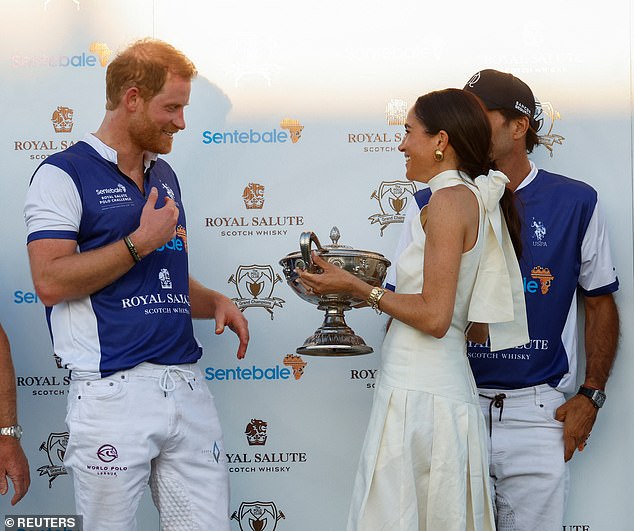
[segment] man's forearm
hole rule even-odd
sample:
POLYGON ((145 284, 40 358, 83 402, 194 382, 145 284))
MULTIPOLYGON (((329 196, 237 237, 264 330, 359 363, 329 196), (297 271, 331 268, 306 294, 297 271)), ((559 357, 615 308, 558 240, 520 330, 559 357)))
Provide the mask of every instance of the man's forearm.
POLYGON ((595 297, 588 297, 584 298, 585 308, 585 338, 586 360, 586 374, 584 384, 589 387, 600 389, 605 389, 616 354, 619 332, 619 320, 617 308, 612 294, 595 297))
POLYGON ((16 393, 15 374, 10 352, 10 345, 6 334, 0 325, 0 427, 5 427, 17 424, 16 399, 16 393))

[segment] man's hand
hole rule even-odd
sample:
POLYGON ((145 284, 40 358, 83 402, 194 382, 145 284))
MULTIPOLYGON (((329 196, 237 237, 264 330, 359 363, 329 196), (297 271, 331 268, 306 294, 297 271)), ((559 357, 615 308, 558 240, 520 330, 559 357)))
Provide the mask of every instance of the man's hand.
POLYGON ((555 419, 564 423, 564 455, 565 461, 569 461, 573 456, 575 449, 582 450, 595 422, 598 410, 587 397, 579 395, 575 395, 556 410, 555 419))
POLYGON ((156 204, 158 199, 158 190, 153 186, 148 194, 148 198, 142 211, 139 228, 130 235, 132 240, 142 257, 145 256, 168 242, 176 236, 176 225, 178 221, 179 210, 174 201, 168 197, 165 197, 165 204, 160 208, 156 208, 156 204))
POLYGON ((11 505, 17 504, 27 492, 30 485, 30 480, 29 465, 26 457, 18 440, 12 437, 6 436, 0 436, 0 494, 5 495, 9 489, 9 480, 13 483, 14 495, 11 500, 11 505))
POLYGON ((217 292, 215 300, 215 310, 214 317, 216 324, 215 333, 218 335, 223 333, 226 325, 238 336, 240 342, 237 353, 237 359, 244 359, 249 341, 248 322, 241 311, 237 307, 229 298, 217 292))

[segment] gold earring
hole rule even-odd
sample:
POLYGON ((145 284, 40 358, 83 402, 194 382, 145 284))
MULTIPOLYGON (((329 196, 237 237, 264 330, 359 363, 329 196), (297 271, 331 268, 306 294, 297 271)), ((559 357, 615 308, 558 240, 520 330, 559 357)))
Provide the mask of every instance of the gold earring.
POLYGON ((443 161, 444 157, 444 156, 443 152, 439 149, 436 149, 434 153, 434 159, 438 162, 439 162, 443 161))

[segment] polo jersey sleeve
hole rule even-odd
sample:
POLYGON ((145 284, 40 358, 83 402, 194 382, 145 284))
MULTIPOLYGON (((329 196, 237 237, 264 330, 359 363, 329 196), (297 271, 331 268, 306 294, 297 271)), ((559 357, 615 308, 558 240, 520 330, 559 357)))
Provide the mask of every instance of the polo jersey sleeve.
POLYGON ((36 172, 33 177, 26 196, 24 211, 25 222, 27 227, 27 243, 40 239, 68 239, 75 240, 79 231, 82 212, 81 199, 78 191, 72 179, 66 172, 55 166, 44 163, 36 172))
POLYGON ((604 219, 602 215, 597 201, 590 221, 584 236, 581 248, 581 257, 580 272, 578 282, 583 294, 587 296, 597 296, 612 293, 618 289, 619 284, 611 253, 609 239, 604 219))

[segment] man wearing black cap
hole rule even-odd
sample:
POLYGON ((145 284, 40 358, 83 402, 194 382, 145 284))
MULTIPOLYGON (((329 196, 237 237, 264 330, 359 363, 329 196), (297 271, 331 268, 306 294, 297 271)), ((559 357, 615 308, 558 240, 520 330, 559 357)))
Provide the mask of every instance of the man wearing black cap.
MULTIPOLYGON (((561 531, 568 481, 567 463, 577 448, 583 450, 599 410, 606 398, 604 391, 615 355, 618 335, 618 314, 612 295, 619 287, 612 261, 607 234, 599 209, 596 191, 585 183, 537 169, 527 156, 539 142, 536 102, 531 89, 521 80, 510 74, 488 69, 475 73, 463 88, 481 98, 492 126, 492 155, 498 168, 508 176, 522 220, 523 252, 520 262, 523 277, 530 336, 529 344, 500 352, 491 352, 485 343, 468 342, 468 354, 481 397, 481 404, 491 435, 490 468, 495 490, 497 531, 561 531), (577 357, 577 291, 581 294, 585 309, 586 375, 582 386, 576 388, 577 357), (564 394, 573 395, 567 402, 564 394)), ((416 197, 419 209, 429 200, 429 190, 420 190, 416 197)), ((407 246, 407 231, 403 231, 396 255, 407 246)), ((408 217, 417 215, 418 207, 408 211, 408 217)))

